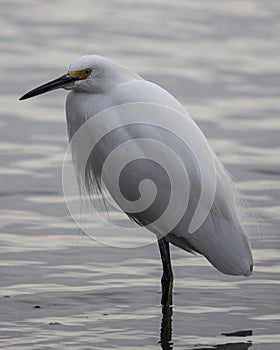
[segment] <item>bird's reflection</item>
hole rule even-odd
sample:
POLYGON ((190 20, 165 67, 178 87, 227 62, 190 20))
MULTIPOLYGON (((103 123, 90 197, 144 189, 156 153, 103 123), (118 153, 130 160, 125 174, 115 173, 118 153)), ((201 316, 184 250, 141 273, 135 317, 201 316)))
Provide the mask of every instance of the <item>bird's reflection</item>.
MULTIPOLYGON (((162 307, 162 319, 160 333, 160 340, 159 342, 161 346, 162 350, 173 350, 172 333, 172 316, 173 314, 172 307, 162 307)), ((211 349, 216 350, 245 350, 249 349, 252 345, 251 340, 246 342, 230 343, 211 345, 211 349)), ((192 350, 209 350, 209 346, 205 347, 196 347, 192 350)), ((236 334, 242 332, 241 331, 234 333, 236 334)))
POLYGON ((160 333, 160 343, 163 350, 171 350, 173 349, 172 336, 172 313, 173 315, 172 307, 168 306, 169 307, 163 307, 162 310, 162 319, 160 333))

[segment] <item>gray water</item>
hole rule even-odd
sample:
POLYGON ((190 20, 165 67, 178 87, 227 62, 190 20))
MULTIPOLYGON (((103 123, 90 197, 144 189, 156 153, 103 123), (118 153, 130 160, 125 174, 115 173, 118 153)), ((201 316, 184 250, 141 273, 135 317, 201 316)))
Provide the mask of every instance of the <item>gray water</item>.
POLYGON ((0 116, 0 218, 1 260, 0 299, 0 349, 15 349, 163 349, 277 350, 280 342, 279 327, 280 314, 279 301, 280 270, 279 257, 279 151, 279 115, 280 3, 276 1, 223 1, 215 0, 137 1, 69 1, 2 0, 0 4, 1 91, 0 116), (171 252, 175 276, 173 315, 162 315, 160 304, 161 262, 156 244, 136 249, 117 249, 100 244, 80 234, 65 206, 61 181, 61 167, 67 143, 64 109, 65 91, 58 91, 24 102, 18 102, 18 98, 26 91, 65 72, 75 58, 87 52, 110 57, 164 87, 180 100, 195 119, 224 163, 236 180, 257 219, 251 226, 255 271, 250 278, 225 276, 214 269, 201 256, 194 257, 174 247, 171 252), (221 334, 247 330, 244 337, 221 334))

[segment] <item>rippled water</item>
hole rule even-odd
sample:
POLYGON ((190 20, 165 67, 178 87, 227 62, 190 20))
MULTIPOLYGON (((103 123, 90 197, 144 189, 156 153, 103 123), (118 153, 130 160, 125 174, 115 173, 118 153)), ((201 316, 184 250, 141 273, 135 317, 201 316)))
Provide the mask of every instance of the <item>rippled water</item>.
POLYGON ((280 315, 279 300, 280 274, 279 253, 279 151, 279 109, 280 2, 274 1, 210 1, 94 1, 82 0, 78 2, 62 0, 44 2, 34 1, 5 0, 1 2, 0 42, 1 52, 0 155, 1 278, 0 349, 161 349, 217 349, 224 350, 263 349, 276 350, 280 344, 279 325, 280 315), (252 242, 255 260, 255 273, 248 279, 225 276, 214 270, 202 257, 193 257, 176 248, 172 249, 175 283, 173 315, 162 315, 159 303, 161 267, 157 245, 151 245, 137 249, 114 249, 90 240, 79 233, 67 211, 63 200, 61 180, 61 164, 67 145, 65 121, 63 109, 65 92, 59 91, 19 104, 18 97, 31 88, 64 72, 71 61, 83 53, 95 53, 110 57, 130 67, 146 78, 160 84, 177 97, 194 117, 227 167, 235 177, 252 209, 259 218, 252 226, 252 242), (238 331, 251 331, 232 335, 221 335, 238 331))

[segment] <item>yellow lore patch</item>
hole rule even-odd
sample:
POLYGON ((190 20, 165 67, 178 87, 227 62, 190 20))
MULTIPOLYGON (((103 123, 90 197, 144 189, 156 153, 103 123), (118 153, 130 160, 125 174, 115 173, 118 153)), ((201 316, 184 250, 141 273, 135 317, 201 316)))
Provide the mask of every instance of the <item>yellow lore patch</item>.
POLYGON ((70 75, 70 76, 80 78, 78 79, 83 80, 86 79, 89 75, 90 77, 90 75, 92 71, 90 68, 85 69, 80 71, 71 71, 67 73, 70 75))

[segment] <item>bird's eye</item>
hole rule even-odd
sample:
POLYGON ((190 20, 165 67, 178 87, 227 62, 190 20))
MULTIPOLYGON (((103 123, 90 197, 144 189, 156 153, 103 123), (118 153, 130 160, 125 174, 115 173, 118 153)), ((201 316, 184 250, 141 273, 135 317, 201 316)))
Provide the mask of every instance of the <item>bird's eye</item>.
POLYGON ((84 72, 86 76, 89 76, 91 73, 91 69, 86 69, 84 72))

